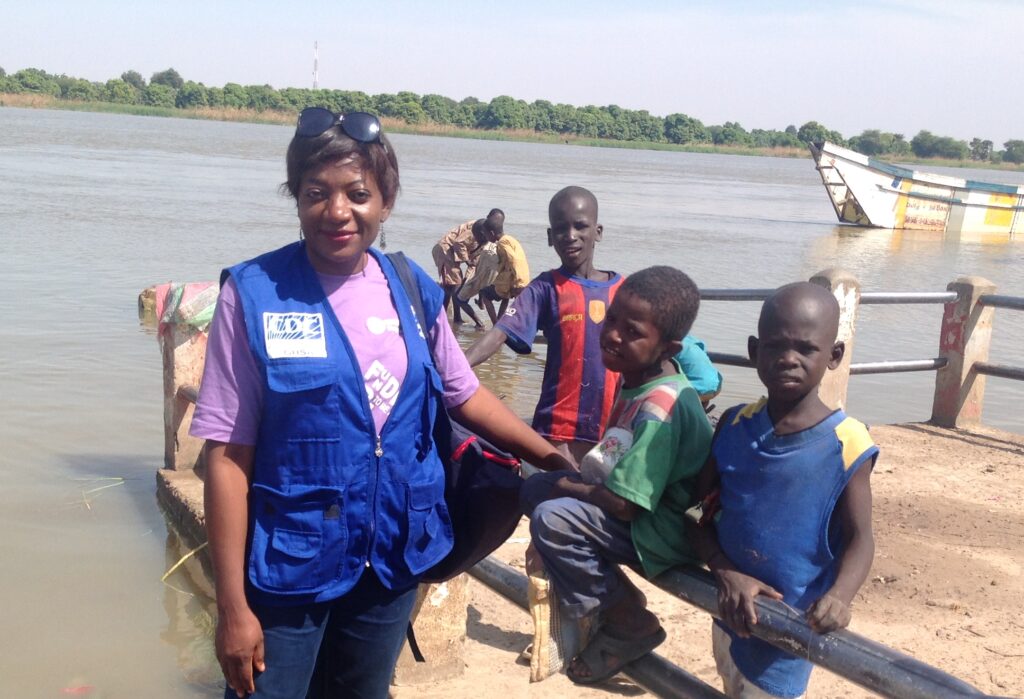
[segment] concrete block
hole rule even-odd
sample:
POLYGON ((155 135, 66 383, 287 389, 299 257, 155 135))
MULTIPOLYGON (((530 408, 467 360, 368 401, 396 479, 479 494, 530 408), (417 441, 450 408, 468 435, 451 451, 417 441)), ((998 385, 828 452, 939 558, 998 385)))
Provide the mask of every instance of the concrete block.
POLYGON ((417 642, 425 662, 416 662, 407 643, 403 648, 395 670, 393 684, 397 686, 426 684, 461 676, 465 670, 464 655, 468 601, 468 576, 464 574, 446 582, 420 586, 417 603, 413 613, 413 626, 417 642))

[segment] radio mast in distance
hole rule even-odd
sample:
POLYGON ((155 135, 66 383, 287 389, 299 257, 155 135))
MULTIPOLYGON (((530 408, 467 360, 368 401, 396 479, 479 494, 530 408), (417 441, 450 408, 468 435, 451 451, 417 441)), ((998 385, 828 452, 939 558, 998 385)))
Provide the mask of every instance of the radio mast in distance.
POLYGON ((318 89, 318 42, 314 41, 313 64, 313 90, 318 89))

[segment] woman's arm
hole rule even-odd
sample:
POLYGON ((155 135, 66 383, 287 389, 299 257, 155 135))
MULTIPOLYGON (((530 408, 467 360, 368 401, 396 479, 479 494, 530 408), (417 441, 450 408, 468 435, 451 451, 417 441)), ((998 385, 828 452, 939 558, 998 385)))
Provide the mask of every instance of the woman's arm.
POLYGON ((479 386, 475 393, 463 403, 449 409, 449 413, 457 420, 468 428, 478 433, 495 444, 515 454, 535 466, 544 470, 573 470, 571 463, 550 444, 527 425, 490 391, 485 386, 479 386))
POLYGON ((263 634, 259 622, 249 607, 245 594, 245 553, 248 528, 248 495, 255 447, 208 440, 206 446, 208 467, 204 490, 204 507, 209 550, 214 570, 218 616, 216 636, 216 654, 228 684, 241 697, 255 691, 253 675, 264 670, 263 634))

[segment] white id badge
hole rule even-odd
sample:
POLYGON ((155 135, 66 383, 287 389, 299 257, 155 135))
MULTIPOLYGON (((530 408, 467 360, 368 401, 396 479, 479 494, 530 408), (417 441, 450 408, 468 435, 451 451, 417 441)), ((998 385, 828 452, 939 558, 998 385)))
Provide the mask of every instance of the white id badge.
POLYGON ((323 358, 327 357, 323 318, 322 313, 282 313, 264 312, 263 317, 265 347, 269 358, 323 358))

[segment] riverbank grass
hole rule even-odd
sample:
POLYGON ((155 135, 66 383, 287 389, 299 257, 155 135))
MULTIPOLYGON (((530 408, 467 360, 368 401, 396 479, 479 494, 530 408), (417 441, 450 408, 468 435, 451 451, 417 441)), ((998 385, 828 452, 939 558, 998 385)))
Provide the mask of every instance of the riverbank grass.
MULTIPOLYGON (((527 129, 472 129, 432 123, 410 124, 398 119, 384 117, 380 120, 388 132, 396 133, 484 140, 573 145, 579 146, 766 157, 807 158, 807 151, 802 148, 779 147, 771 148, 706 144, 678 144, 663 142, 643 142, 581 137, 576 135, 542 133, 527 129)), ((294 113, 269 110, 262 111, 221 107, 211 108, 180 109, 172 107, 65 100, 51 96, 34 93, 0 93, 0 107, 14 107, 78 111, 250 123, 292 125, 296 119, 294 113)), ((1022 171, 1024 167, 1013 164, 931 158, 924 159, 909 155, 898 159, 878 158, 888 162, 956 168, 1022 171)))

